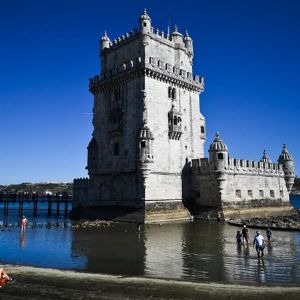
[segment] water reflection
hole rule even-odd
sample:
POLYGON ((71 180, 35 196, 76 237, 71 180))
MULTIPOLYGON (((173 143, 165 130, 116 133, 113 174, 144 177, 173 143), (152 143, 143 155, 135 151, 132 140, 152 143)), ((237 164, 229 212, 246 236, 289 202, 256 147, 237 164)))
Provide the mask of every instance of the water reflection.
POLYGON ((122 225, 116 225, 112 228, 98 229, 89 229, 83 230, 75 229, 73 232, 72 247, 71 251, 74 258, 83 255, 87 257, 87 262, 85 267, 85 271, 103 273, 122 274, 143 275, 145 268, 144 264, 145 260, 145 239, 142 232, 136 233, 136 226, 130 225, 120 224, 122 225))
POLYGON ((145 274, 152 276, 170 278, 181 278, 183 274, 184 262, 184 256, 182 246, 182 241, 184 234, 184 226, 176 224, 170 225, 155 225, 147 226, 145 230, 145 274))
POLYGON ((25 248, 26 236, 25 231, 21 230, 20 239, 20 246, 21 248, 25 248))
POLYGON ((30 226, 25 232, 21 232, 19 227, 2 227, 0 238, 0 256, 3 262, 66 269, 77 269, 88 272, 171 278, 185 280, 239 283, 288 284, 300 284, 300 232, 274 231, 271 242, 267 242, 264 257, 259 259, 252 245, 255 229, 249 229, 250 240, 248 245, 236 244, 236 231, 240 228, 220 223, 196 222, 156 225, 144 225, 139 231, 135 224, 115 224, 109 227, 94 229, 77 229, 57 222, 57 226, 47 225, 39 226, 41 220, 37 220, 37 226, 30 226))
POLYGON ((119 224, 113 228, 96 231, 92 230, 75 230, 73 236, 72 251, 86 255, 87 260, 86 271, 100 272, 129 275, 144 275, 148 276, 201 281, 229 282, 234 283, 284 283, 289 284, 300 283, 299 256, 299 244, 296 239, 298 232, 279 232, 274 233, 272 242, 267 244, 264 258, 258 258, 255 250, 251 245, 256 231, 249 229, 250 239, 249 245, 237 244, 235 238, 236 227, 216 223, 195 222, 191 223, 183 223, 145 226, 141 232, 137 232, 135 226, 119 224))

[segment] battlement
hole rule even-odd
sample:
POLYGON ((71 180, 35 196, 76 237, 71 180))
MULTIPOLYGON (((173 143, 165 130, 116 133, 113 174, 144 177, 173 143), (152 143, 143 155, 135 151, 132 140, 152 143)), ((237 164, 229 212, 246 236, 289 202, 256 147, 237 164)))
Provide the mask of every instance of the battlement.
POLYGON ((198 159, 192 159, 192 167, 193 173, 199 173, 197 172, 206 173, 210 172, 210 166, 208 158, 200 158, 198 159))
MULTIPOLYGON (((143 62, 142 57, 137 57, 129 61, 125 61, 111 69, 104 72, 89 79, 89 86, 90 90, 91 90, 100 84, 111 79, 115 79, 117 77, 127 72, 144 67, 149 71, 154 71, 159 75, 164 75, 166 80, 167 76, 175 83, 174 79, 182 82, 188 84, 195 86, 196 90, 203 91, 204 89, 204 77, 198 75, 194 75, 190 72, 176 66, 164 62, 158 58, 150 57, 148 62, 143 62)), ((149 75, 155 75, 153 72, 149 75)), ((147 76, 150 74, 146 72, 147 76)))
POLYGON ((281 175, 283 176, 284 174, 282 165, 277 163, 268 163, 257 161, 240 159, 230 158, 228 160, 228 165, 221 169, 220 168, 216 169, 213 163, 207 158, 203 158, 199 159, 192 159, 192 168, 194 172, 203 173, 222 172, 226 173, 243 174, 264 174, 281 175))
MULTIPOLYGON (((152 38, 157 39, 161 42, 171 47, 181 48, 181 49, 186 51, 188 48, 184 41, 184 38, 181 33, 177 33, 182 36, 182 41, 181 43, 175 42, 172 34, 166 34, 164 31, 157 28, 152 27, 151 26, 150 31, 147 35, 152 38)), ((135 28, 126 33, 121 35, 117 37, 111 41, 109 39, 108 47, 105 47, 105 49, 115 50, 117 48, 127 43, 140 36, 141 30, 138 30, 135 28)))
POLYGON ((105 49, 113 49, 113 50, 122 45, 131 41, 137 37, 139 32, 137 29, 133 29, 128 32, 127 32, 116 38, 111 42, 109 43, 109 47, 105 49))
POLYGON ((88 178, 75 178, 73 181, 73 185, 74 189, 78 188, 77 189, 87 188, 89 180, 88 178))
POLYGON ((246 160, 233 158, 229 158, 228 161, 228 171, 232 171, 235 173, 243 173, 247 172, 252 173, 267 173, 278 174, 282 175, 283 173, 283 169, 281 164, 276 163, 256 161, 250 160, 246 160))

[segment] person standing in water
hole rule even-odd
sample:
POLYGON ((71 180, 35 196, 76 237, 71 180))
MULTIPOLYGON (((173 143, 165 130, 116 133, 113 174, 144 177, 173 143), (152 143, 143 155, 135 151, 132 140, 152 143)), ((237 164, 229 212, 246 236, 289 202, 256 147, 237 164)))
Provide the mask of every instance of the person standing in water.
POLYGON ((256 231, 256 236, 254 238, 253 243, 253 247, 255 246, 258 257, 260 256, 260 252, 262 257, 264 254, 264 249, 265 245, 263 236, 258 232, 260 231, 256 231))
POLYGON ((245 244, 245 241, 248 247, 248 242, 249 238, 248 229, 245 224, 242 229, 242 232, 243 244, 245 244))
POLYGON ((27 221, 28 221, 26 217, 25 216, 24 214, 21 219, 21 230, 24 231, 26 230, 27 221))
POLYGON ((272 234, 272 232, 270 228, 268 227, 267 226, 266 232, 267 238, 269 242, 270 242, 272 234))

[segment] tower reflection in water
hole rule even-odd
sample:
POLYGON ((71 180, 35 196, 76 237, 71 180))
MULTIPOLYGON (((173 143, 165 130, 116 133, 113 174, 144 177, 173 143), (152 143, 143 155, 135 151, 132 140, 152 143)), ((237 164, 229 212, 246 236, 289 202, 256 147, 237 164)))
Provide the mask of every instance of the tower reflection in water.
POLYGON ((271 244, 267 244, 264 258, 258 259, 256 252, 252 245, 255 229, 249 229, 250 239, 248 246, 244 245, 238 246, 235 240, 236 231, 240 228, 233 226, 215 223, 199 222, 188 222, 184 223, 155 225, 143 225, 141 232, 137 231, 135 224, 115 224, 111 227, 99 229, 73 229, 72 256, 85 256, 87 261, 85 271, 91 272, 130 275, 137 275, 188 280, 239 283, 286 283, 291 284, 300 283, 300 273, 299 242, 298 237, 300 233, 290 232, 274 232, 271 244))

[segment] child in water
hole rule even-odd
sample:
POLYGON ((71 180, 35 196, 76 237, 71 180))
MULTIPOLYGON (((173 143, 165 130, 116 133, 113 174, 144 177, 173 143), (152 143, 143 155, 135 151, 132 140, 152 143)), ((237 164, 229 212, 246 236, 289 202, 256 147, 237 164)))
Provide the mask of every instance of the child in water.
POLYGON ((239 230, 238 229, 236 236, 236 240, 238 244, 241 244, 242 242, 242 236, 239 230))
POLYGON ((24 231, 25 231, 27 223, 27 218, 23 215, 21 219, 21 230, 24 231))

